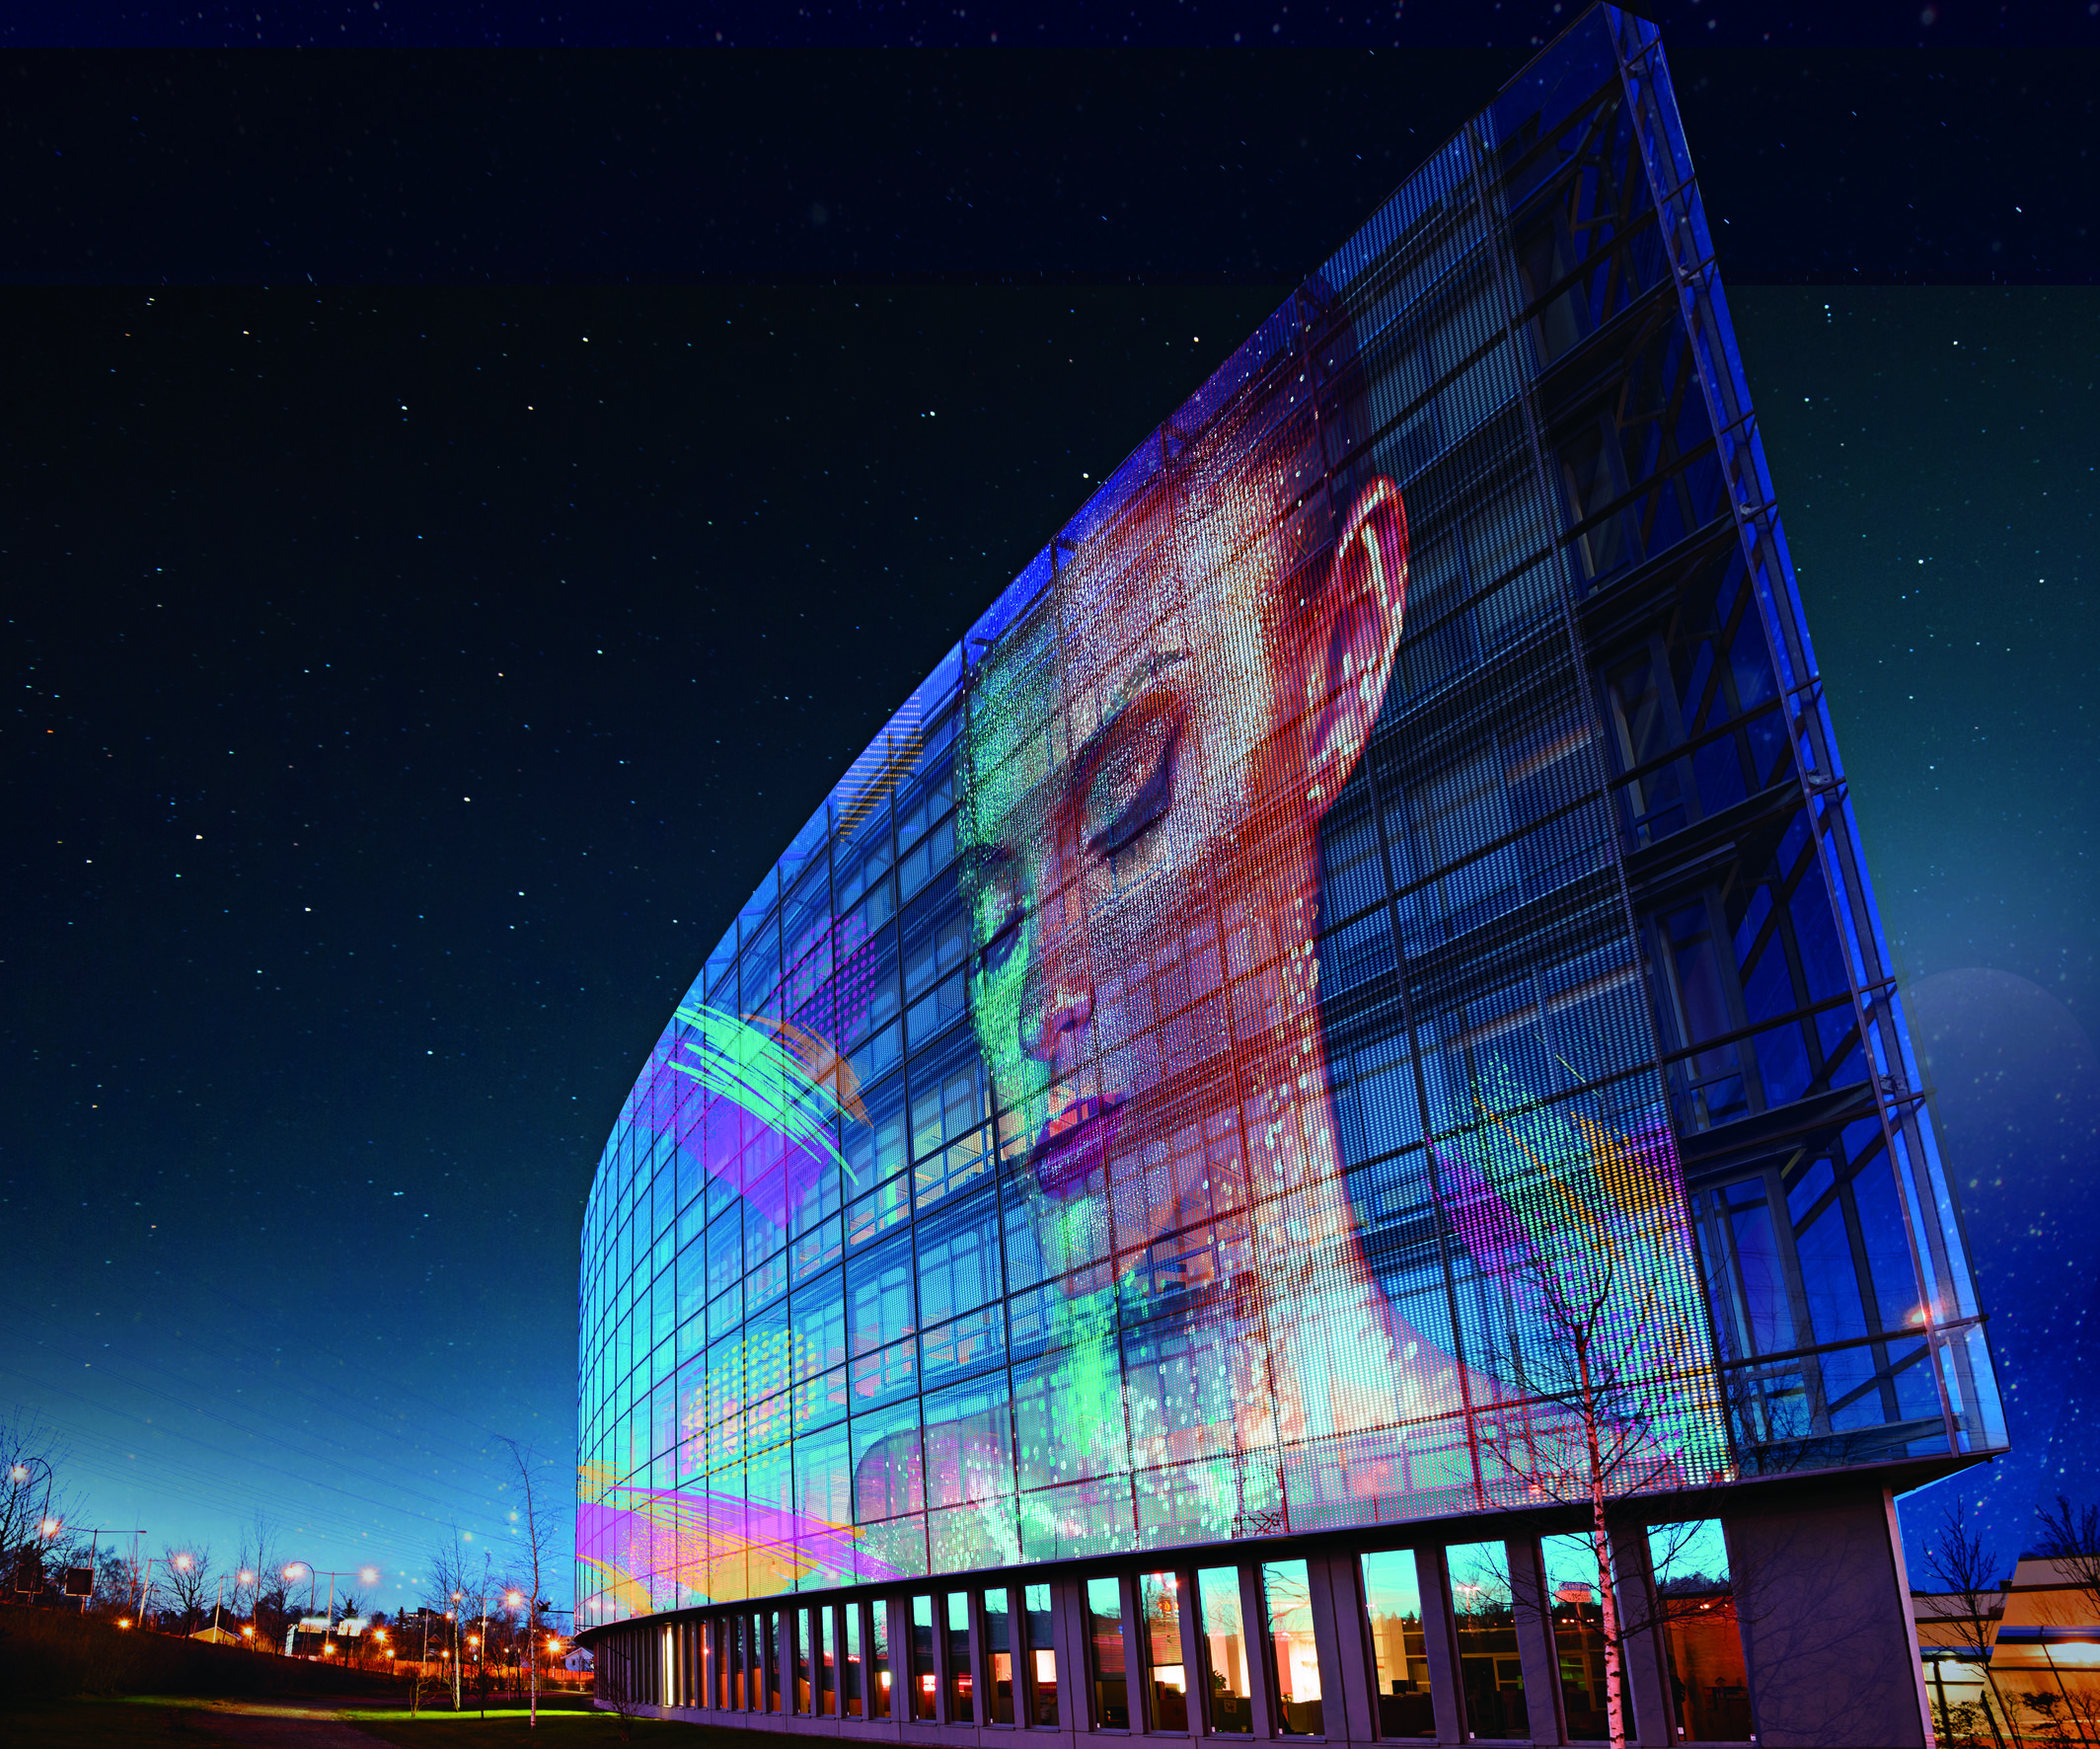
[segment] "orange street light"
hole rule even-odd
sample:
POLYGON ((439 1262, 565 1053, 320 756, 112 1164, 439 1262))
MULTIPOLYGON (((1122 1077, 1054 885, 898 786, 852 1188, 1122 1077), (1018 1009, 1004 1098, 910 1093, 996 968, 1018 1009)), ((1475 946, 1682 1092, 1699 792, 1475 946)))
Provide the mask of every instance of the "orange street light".
POLYGON ((41 1522, 39 1527, 41 1534, 47 1538, 55 1536, 62 1527, 62 1521, 53 1517, 46 1517, 41 1522))
POLYGON ((245 1637, 253 1637, 255 1633, 254 1626, 244 1626, 241 1632, 245 1637))
POLYGON ((192 1564, 192 1557, 187 1553, 175 1557, 174 1563, 179 1570, 188 1571, 192 1564))
POLYGON ((119 1618, 117 1625, 119 1629, 128 1630, 131 1626, 131 1621, 127 1618, 119 1618))

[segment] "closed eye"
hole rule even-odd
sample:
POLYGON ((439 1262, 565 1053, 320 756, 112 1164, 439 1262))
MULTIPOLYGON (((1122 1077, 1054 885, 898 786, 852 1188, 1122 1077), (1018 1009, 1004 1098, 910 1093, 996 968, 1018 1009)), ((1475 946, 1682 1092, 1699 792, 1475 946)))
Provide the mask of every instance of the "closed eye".
POLYGON ((1161 700, 1155 708, 1137 710, 1098 756, 1088 781, 1082 820, 1086 844, 1095 853, 1111 859, 1130 847, 1162 820, 1171 806, 1180 719, 1170 700, 1161 700))
POLYGON ((987 975, 994 974, 1001 970, 1011 958, 1018 946, 1024 914, 1017 909, 1010 913, 980 951, 978 957, 980 969, 987 975))

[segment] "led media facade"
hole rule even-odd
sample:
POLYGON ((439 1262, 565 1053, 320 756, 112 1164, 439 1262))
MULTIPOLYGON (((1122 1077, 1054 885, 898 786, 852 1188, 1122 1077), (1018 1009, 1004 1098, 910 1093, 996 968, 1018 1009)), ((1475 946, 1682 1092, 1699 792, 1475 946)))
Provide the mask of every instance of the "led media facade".
POLYGON ((584 1629, 675 1609, 1058 1560, 1455 1518, 1606 1491, 1649 1495, 1764 1473, 1976 1452, 2004 1442, 1956 1220, 1905 1036, 1662 58, 1650 26, 1600 8, 1437 154, 1106 483, 929 677, 769 873, 664 1029, 604 1150, 582 1239, 577 1622, 584 1629))

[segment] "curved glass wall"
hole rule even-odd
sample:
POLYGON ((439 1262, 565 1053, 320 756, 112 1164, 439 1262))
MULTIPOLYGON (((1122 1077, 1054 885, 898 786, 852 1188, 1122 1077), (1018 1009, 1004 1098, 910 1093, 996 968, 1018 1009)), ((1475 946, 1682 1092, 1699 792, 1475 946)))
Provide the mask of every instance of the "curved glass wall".
POLYGON ((1979 1451, 2003 1441, 1959 1230, 1894 999, 1710 259, 1672 263, 1670 237, 1704 235, 1652 30, 1608 8, 1587 18, 1423 169, 1109 480, 919 689, 769 873, 666 1025, 608 1141, 584 1223, 578 1626, 708 1603, 1099 1555, 1671 1490, 1749 1474, 1979 1451))

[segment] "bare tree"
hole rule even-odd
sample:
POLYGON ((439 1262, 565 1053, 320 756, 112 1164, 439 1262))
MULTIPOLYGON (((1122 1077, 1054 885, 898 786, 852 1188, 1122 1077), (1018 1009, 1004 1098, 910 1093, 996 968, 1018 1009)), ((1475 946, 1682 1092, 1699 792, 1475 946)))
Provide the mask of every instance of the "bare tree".
POLYGON ((211 1557, 208 1547, 178 1549, 171 1546, 164 1549, 162 1560, 165 1570, 164 1582, 180 1615, 182 1633, 187 1635, 194 1631, 204 1612, 205 1599, 211 1595, 211 1557))
POLYGON ((1 1584, 23 1559, 38 1561, 65 1521, 72 1516, 73 1502, 58 1476, 66 1460, 54 1434, 34 1412, 17 1408, 0 1417, 0 1553, 1 1584))
POLYGON ((537 1670, 543 1638, 538 1631, 548 1604, 544 1596, 544 1579, 552 1564, 554 1522, 545 1486, 536 1486, 532 1452, 507 1437, 501 1442, 509 1451, 523 1498, 520 1532, 525 1542, 521 1553, 529 1565, 527 1577, 524 1634, 524 1655, 528 1671, 529 1728, 537 1728, 537 1670))
POLYGON ((1993 1736, 2002 1742, 1998 1721, 2001 1716, 2016 1745, 2022 1742, 2018 1721, 1999 1691, 1986 1638, 1986 1623, 2002 1610, 2003 1592, 1999 1581, 2000 1563, 1996 1552, 1983 1549, 1981 1535, 1968 1524, 1965 1503, 1958 1494, 1942 1509, 1940 1525, 1924 1546, 1926 1571, 1940 1591, 1959 1606, 1959 1617, 1972 1631, 1979 1663, 1994 1706, 1986 1710, 1993 1736))
POLYGON ((438 1543, 431 1551, 423 1601, 427 1606, 444 1614, 449 1640, 449 1683, 454 1711, 461 1711, 461 1624, 469 1587, 466 1558, 456 1525, 449 1543, 438 1543))
MULTIPOLYGON (((2100 1506, 2074 1507, 2067 1497, 2059 1494, 2054 1509, 2043 1507, 2039 1513, 2040 1535, 2035 1554, 2054 1562, 2058 1574, 2078 1600, 2086 1625, 2100 1623, 2100 1506)), ((2058 1671, 2057 1677, 2064 1711, 2085 1741, 2100 1742, 2100 1692, 2085 1683, 2068 1688, 2058 1671)), ((2055 1672, 2054 1656, 2049 1661, 2055 1672)))
MULTIPOLYGON (((1680 1207, 1652 1155, 1585 1118, 1529 1108, 1493 1109, 1482 1100, 1474 1164, 1445 1162, 1445 1208, 1500 1306, 1500 1334, 1489 1353, 1467 1359, 1495 1385, 1499 1400, 1483 1422, 1482 1454, 1494 1473, 1482 1481, 1510 1503, 1551 1501, 1582 1509, 1595 1571, 1605 1674, 1607 1736, 1613 1749, 1627 1749, 1624 1655, 1628 1639, 1663 1625, 1682 1604, 1652 1586, 1624 1584, 1612 1544, 1619 1501, 1686 1483, 1696 1448, 1726 1452, 1720 1398, 1700 1319, 1695 1263, 1680 1207)), ((1528 1583, 1512 1587, 1516 1605, 1543 1612, 1551 1606, 1528 1583)))

